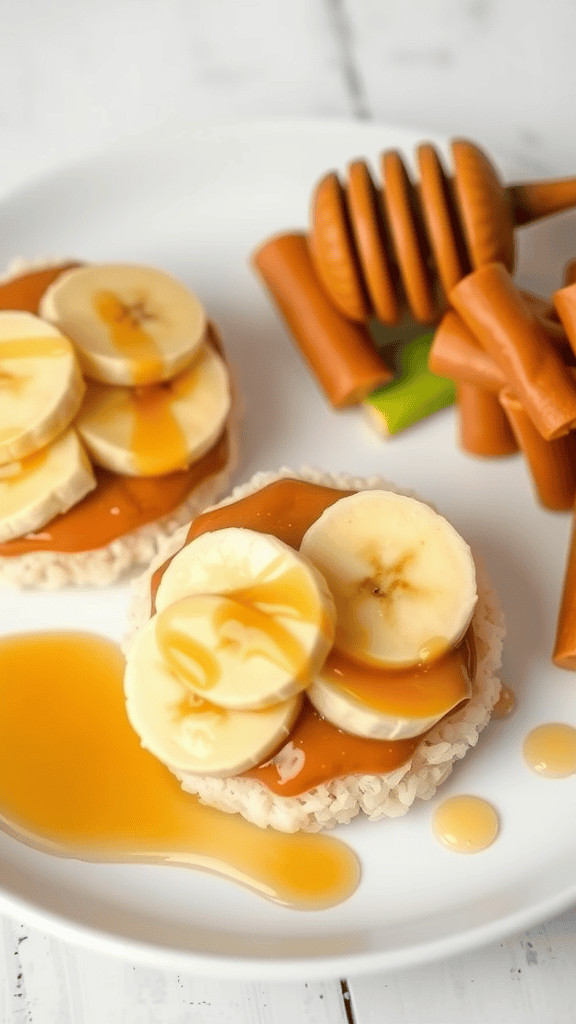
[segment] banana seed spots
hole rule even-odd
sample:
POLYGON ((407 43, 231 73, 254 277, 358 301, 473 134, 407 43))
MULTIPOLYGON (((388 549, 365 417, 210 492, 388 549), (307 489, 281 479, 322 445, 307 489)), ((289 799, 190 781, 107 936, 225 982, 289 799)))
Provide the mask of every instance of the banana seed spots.
POLYGON ((378 553, 374 552, 369 558, 372 572, 360 585, 360 591, 378 599, 380 607, 380 614, 387 619, 391 618, 395 596, 397 592, 419 594, 423 588, 414 586, 406 576, 406 571, 414 560, 414 554, 410 552, 403 555, 390 565, 384 565, 378 553))
POLYGON ((144 324, 158 321, 158 316, 150 310, 143 298, 136 298, 129 303, 123 301, 111 291, 101 290, 93 296, 93 303, 97 316, 109 327, 109 335, 113 345, 119 353, 134 360, 134 383, 138 384, 162 376, 163 362, 158 344, 150 333, 144 328, 144 324))

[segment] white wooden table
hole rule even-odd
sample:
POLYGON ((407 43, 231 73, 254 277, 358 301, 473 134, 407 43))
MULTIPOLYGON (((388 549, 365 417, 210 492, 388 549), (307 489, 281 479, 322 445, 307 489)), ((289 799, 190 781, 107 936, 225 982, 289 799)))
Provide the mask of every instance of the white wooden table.
MULTIPOLYGON (((262 0, 110 0, 24 0, 20 3, 0 2, 0 195, 23 181, 114 141, 125 133, 168 121, 265 116, 350 116, 472 137, 503 156, 515 174, 535 177, 576 172, 576 133, 573 129, 576 70, 573 53, 576 7, 568 0, 420 0, 402 4, 393 0, 262 0)), ((240 1024, 340 1024, 352 1019, 360 1024, 461 1024, 567 1024, 576 1018, 576 912, 571 910, 554 920, 482 950, 437 964, 342 982, 273 984, 217 982, 138 966, 81 949, 7 918, 0 918, 0 1008, 2 1024, 190 1024, 228 1021, 240 1024)))

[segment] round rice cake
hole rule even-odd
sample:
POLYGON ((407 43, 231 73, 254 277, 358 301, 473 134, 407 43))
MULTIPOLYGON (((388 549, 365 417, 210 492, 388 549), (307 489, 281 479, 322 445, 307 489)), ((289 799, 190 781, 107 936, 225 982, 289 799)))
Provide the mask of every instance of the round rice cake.
MULTIPOLYGON (((238 440, 241 405, 235 386, 232 381, 232 402, 226 425, 222 453, 217 465, 198 480, 183 500, 171 510, 153 521, 146 522, 94 549, 72 551, 32 550, 12 555, 0 555, 0 584, 14 587, 52 590, 71 585, 92 586, 108 586, 132 569, 149 564, 170 537, 182 526, 194 518, 226 492, 237 465, 238 440)), ((0 279, 0 288, 25 277, 25 293, 27 305, 33 306, 38 304, 44 291, 55 278, 54 270, 64 272, 81 264, 71 260, 45 258, 34 262, 15 260, 0 279)))
MULTIPOLYGON (((497 672, 500 666, 505 627, 500 605, 488 579, 477 563, 478 600, 472 621, 475 638, 477 666, 470 699, 435 725, 426 735, 410 759, 402 766, 386 774, 352 774, 334 779, 297 796, 279 796, 258 780, 241 776, 218 778, 175 771, 184 790, 198 796, 202 802, 231 813, 239 813, 259 827, 272 827, 283 832, 316 831, 348 822, 362 811, 372 820, 404 815, 417 798, 429 799, 470 747, 476 744, 479 734, 489 722, 492 710, 500 695, 501 685, 497 672)), ((341 490, 385 489, 417 497, 413 492, 404 491, 378 477, 360 479, 344 475, 332 475, 304 468, 297 472, 284 468, 276 473, 259 473, 214 507, 232 504, 282 478, 297 479, 341 490)), ((188 528, 184 527, 164 544, 145 574, 134 583, 129 635, 124 646, 128 651, 134 631, 146 622, 152 612, 151 593, 152 576, 161 565, 184 545, 188 528)))

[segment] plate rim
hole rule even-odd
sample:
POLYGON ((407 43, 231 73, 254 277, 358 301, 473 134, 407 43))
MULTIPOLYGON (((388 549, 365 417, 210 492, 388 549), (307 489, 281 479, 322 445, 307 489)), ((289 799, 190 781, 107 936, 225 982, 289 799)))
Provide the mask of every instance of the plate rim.
MULTIPOLYGON (((9 892, 0 880, 0 910, 80 946, 147 965, 162 965, 171 970, 184 970, 209 977, 221 976, 223 963, 230 978, 281 981, 356 976, 428 963, 484 946, 532 926, 569 908, 576 899, 576 882, 560 893, 497 919, 437 939, 415 942, 396 949, 311 957, 248 957, 201 953, 125 938, 36 905, 30 900, 9 892)), ((414 138, 428 138, 441 148, 448 144, 448 137, 442 134, 390 123, 339 117, 291 117, 207 120, 192 123, 176 122, 137 132, 86 155, 81 155, 34 177, 0 195, 0 219, 6 207, 32 199, 39 189, 55 187, 64 175, 93 170, 148 147, 159 136, 180 143, 206 140, 207 136, 227 137, 250 134, 254 139, 273 134, 283 137, 329 131, 344 136, 352 131, 376 138, 378 132, 397 136, 399 148, 414 138)), ((495 160, 499 167, 503 163, 496 155, 495 160)))

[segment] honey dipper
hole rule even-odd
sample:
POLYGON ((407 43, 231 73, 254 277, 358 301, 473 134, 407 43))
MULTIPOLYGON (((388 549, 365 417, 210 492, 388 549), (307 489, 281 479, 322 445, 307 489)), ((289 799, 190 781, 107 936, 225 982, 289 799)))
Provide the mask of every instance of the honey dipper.
POLYGON ((440 293, 446 295, 469 272, 494 261, 514 270, 514 228, 576 205, 576 178, 502 185, 493 165, 478 146, 461 138, 450 142, 454 174, 449 178, 433 145, 424 142, 415 150, 420 182, 412 183, 400 154, 389 150, 381 156, 382 189, 378 189, 364 160, 351 162, 345 187, 335 172, 325 175, 315 188, 312 203, 309 243, 315 272, 329 297, 346 319, 365 324, 373 315, 387 325, 397 324, 403 312, 404 295, 414 320, 425 323, 437 320, 443 301, 440 293))

